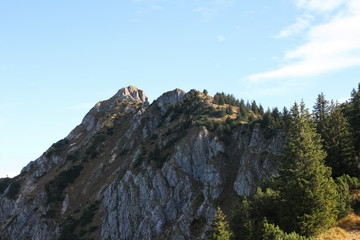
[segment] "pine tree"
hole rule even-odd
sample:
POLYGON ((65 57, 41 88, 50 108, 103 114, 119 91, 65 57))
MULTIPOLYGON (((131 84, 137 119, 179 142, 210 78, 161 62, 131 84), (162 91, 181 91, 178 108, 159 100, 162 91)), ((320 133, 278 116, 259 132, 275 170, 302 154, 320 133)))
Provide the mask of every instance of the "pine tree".
POLYGON ((264 115, 261 123, 261 127, 263 128, 267 128, 271 126, 272 126, 273 122, 273 118, 269 109, 264 113, 264 115))
POLYGON ((254 113, 254 114, 258 115, 259 114, 259 110, 255 100, 252 102, 251 109, 254 113))
POLYGON ((326 119, 322 127, 323 131, 322 136, 324 140, 324 149, 327 151, 326 164, 332 168, 332 174, 334 178, 340 176, 344 174, 349 174, 352 176, 356 176, 358 173, 357 168, 357 164, 355 160, 355 152, 353 140, 350 131, 350 127, 345 118, 343 114, 340 106, 334 105, 331 109, 330 115, 326 119))
POLYGON ((313 108, 314 109, 313 112, 315 122, 317 125, 317 132, 322 135, 325 122, 326 119, 329 115, 329 103, 325 98, 324 94, 322 93, 320 94, 319 94, 315 104, 313 108))
POLYGON ((262 105, 260 103, 259 105, 259 114, 264 115, 264 109, 262 105))
POLYGON ((285 107, 283 108, 282 117, 285 130, 286 129, 288 129, 291 123, 291 116, 287 108, 285 107))
POLYGON ((239 205, 235 208, 235 212, 233 217, 231 220, 231 228, 233 232, 233 238, 237 240, 237 239, 246 240, 251 240, 255 239, 256 230, 255 226, 255 222, 252 218, 252 214, 251 213, 253 210, 251 206, 251 202, 249 202, 245 195, 244 198, 239 205))
POLYGON ((226 112, 228 115, 232 115, 233 114, 233 110, 231 105, 229 104, 230 105, 226 108, 226 112))
POLYGON ((350 125, 351 125, 352 130, 355 141, 355 149, 358 154, 360 154, 360 82, 358 86, 358 90, 357 92, 354 88, 351 95, 351 99, 349 108, 347 116, 348 116, 350 125))
POLYGON ((219 97, 219 105, 224 105, 225 103, 224 94, 221 94, 219 97))
POLYGON ((306 236, 314 235, 327 229, 334 224, 337 216, 336 211, 338 196, 335 183, 331 177, 331 169, 323 164, 326 154, 322 149, 320 136, 316 132, 309 113, 302 102, 300 110, 296 102, 294 106, 291 110, 292 121, 289 128, 287 136, 287 143, 284 149, 284 155, 281 168, 278 175, 274 180, 275 191, 279 191, 279 226, 288 233, 294 231, 306 236))
POLYGON ((217 212, 214 218, 212 225, 212 229, 211 233, 210 238, 214 240, 230 240, 232 235, 229 229, 230 229, 228 223, 225 218, 226 218, 219 206, 217 212))

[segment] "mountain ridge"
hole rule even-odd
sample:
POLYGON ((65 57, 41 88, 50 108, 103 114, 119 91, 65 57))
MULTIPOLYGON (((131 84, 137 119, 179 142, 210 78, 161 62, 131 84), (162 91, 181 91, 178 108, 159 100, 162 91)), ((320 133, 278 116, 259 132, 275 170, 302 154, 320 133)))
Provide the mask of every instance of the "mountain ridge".
POLYGON ((233 203, 227 195, 235 196, 248 195, 260 180, 276 172, 283 135, 279 132, 270 138, 264 137, 264 131, 260 126, 241 123, 228 118, 236 113, 229 113, 227 119, 217 117, 217 114, 225 109, 227 105, 222 106, 212 103, 212 98, 195 90, 187 92, 177 89, 164 93, 150 105, 143 90, 131 86, 121 89, 112 97, 95 105, 85 116, 82 122, 66 137, 53 145, 40 157, 23 168, 20 175, 12 179, 0 196, 0 239, 83 239, 91 237, 95 239, 185 239, 205 238, 218 204, 224 206, 226 211, 230 211, 233 203), (9 197, 10 189, 17 185, 17 192, 9 197), (226 133, 220 134, 223 128, 226 133))

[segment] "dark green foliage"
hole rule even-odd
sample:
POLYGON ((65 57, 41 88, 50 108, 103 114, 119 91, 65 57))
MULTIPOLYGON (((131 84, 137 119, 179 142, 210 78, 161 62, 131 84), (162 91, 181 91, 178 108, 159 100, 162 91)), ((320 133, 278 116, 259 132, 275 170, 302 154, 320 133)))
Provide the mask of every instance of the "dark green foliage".
POLYGON ((329 115, 329 101, 326 100, 324 94, 322 93, 320 94, 319 94, 315 104, 313 108, 314 109, 313 111, 314 119, 316 124, 317 132, 322 135, 324 130, 325 121, 329 115))
POLYGON ((70 216, 66 219, 64 226, 63 224, 60 234, 59 240, 80 240, 80 238, 74 233, 76 228, 79 224, 79 220, 75 219, 70 216))
POLYGON ((255 100, 254 100, 251 105, 251 109, 254 113, 254 114, 258 115, 259 114, 259 110, 255 100))
POLYGON ((208 95, 208 91, 205 89, 204 88, 203 93, 205 96, 208 95))
POLYGON ((80 153, 78 150, 72 153, 68 154, 67 153, 66 160, 74 162, 76 162, 78 159, 79 161, 80 153))
POLYGON ((233 110, 230 104, 226 109, 226 114, 231 115, 233 114, 233 110))
POLYGON ((316 239, 306 237, 300 235, 295 232, 289 234, 282 231, 279 227, 274 225, 275 224, 269 224, 266 218, 264 218, 261 228, 262 234, 261 239, 264 240, 314 240, 316 239))
POLYGON ((216 93, 214 96, 214 103, 219 105, 228 104, 234 106, 240 106, 240 102, 232 95, 226 95, 222 92, 223 93, 216 93))
POLYGON ((264 130, 264 135, 266 139, 269 139, 275 135, 277 129, 274 128, 274 121, 271 113, 269 109, 264 113, 263 118, 261 121, 261 126, 264 130))
POLYGON ((227 114, 225 109, 223 108, 216 109, 213 107, 209 107, 204 113, 209 116, 212 117, 220 118, 226 116, 226 114, 227 114))
POLYGON ((340 196, 339 211, 339 218, 345 216, 349 213, 349 211, 353 210, 357 213, 360 212, 360 198, 356 196, 358 191, 359 193, 360 187, 360 182, 358 178, 354 177, 350 177, 350 176, 346 174, 339 177, 336 180, 337 185, 340 196), (354 192, 356 197, 351 197, 354 192))
POLYGON ((18 181, 20 180, 14 180, 16 181, 12 181, 10 184, 8 191, 5 196, 11 199, 15 200, 16 197, 20 190, 21 186, 20 182, 18 181))
POLYGON ((48 203, 61 201, 63 200, 62 193, 65 188, 70 184, 72 184, 75 180, 80 174, 80 173, 84 166, 78 165, 77 166, 73 166, 69 169, 63 171, 55 177, 55 178, 45 185, 45 189, 47 194, 48 199, 48 203))
POLYGON ((92 232, 96 231, 99 227, 100 226, 91 226, 88 231, 91 233, 92 232))
POLYGON ((226 220, 226 216, 225 216, 220 208, 221 207, 218 207, 216 215, 215 215, 212 223, 212 227, 211 231, 209 235, 210 239, 215 240, 230 240, 232 235, 232 234, 230 231, 229 225, 227 221, 226 220))
POLYGON ((327 165, 331 167, 333 172, 333 177, 337 177, 345 174, 349 174, 352 176, 358 176, 359 172, 357 166, 357 162, 355 158, 355 152, 353 140, 352 136, 350 132, 350 127, 342 113, 342 109, 338 106, 332 106, 329 115, 325 119, 321 125, 322 132, 322 136, 324 140, 324 148, 327 152, 327 156, 325 160, 327 165))
MULTIPOLYGON (((177 116, 179 116, 184 113, 184 114, 188 115, 192 114, 200 109, 200 105, 202 104, 203 99, 200 97, 198 92, 194 90, 185 98, 184 98, 178 103, 174 105, 169 106, 167 112, 163 115, 163 119, 166 119, 171 113, 171 119, 169 120, 173 121, 179 117, 177 116)), ((159 123, 158 127, 159 127, 164 123, 159 123)))
POLYGON ((122 156, 126 155, 129 151, 129 149, 123 149, 120 153, 119 155, 122 156))
POLYGON ((352 178, 348 175, 344 175, 342 176, 337 178, 335 181, 337 185, 337 189, 339 194, 339 203, 337 207, 338 213, 338 217, 339 219, 344 217, 348 215, 352 210, 351 203, 352 205, 351 196, 351 191, 354 189, 359 188, 359 183, 358 179, 354 178, 352 178))
POLYGON ((90 146, 86 149, 85 153, 91 158, 89 159, 93 159, 97 157, 99 153, 99 146, 105 141, 106 137, 104 133, 102 132, 100 132, 96 134, 92 139, 90 146))
POLYGON ((160 149, 158 145, 155 145, 155 147, 153 151, 149 153, 149 161, 154 161, 156 165, 157 168, 161 168, 165 162, 168 156, 162 156, 161 150, 160 149))
POLYGON ((112 127, 107 127, 106 130, 106 134, 111 136, 112 135, 114 134, 114 128, 112 127))
POLYGON ((220 95, 219 98, 218 104, 220 105, 224 105, 225 104, 225 100, 223 95, 220 95))
POLYGON ((238 116, 239 120, 243 121, 247 121, 248 119, 249 114, 249 110, 245 105, 243 100, 241 100, 239 109, 238 116))
POLYGON ((279 199, 278 203, 279 213, 279 226, 287 232, 295 231, 303 235, 308 236, 314 235, 323 231, 332 226, 337 218, 336 209, 338 201, 338 195, 335 183, 331 177, 331 169, 324 165, 324 159, 326 154, 322 149, 320 137, 315 131, 315 128, 311 121, 310 115, 302 102, 300 110, 296 103, 291 111, 292 117, 292 122, 288 134, 288 140, 284 150, 285 154, 279 175, 274 179, 274 187, 275 191, 279 191, 279 199))
POLYGON ((96 211, 98 210, 100 202, 98 201, 97 201, 91 205, 86 209, 84 211, 82 215, 79 220, 81 226, 84 226, 92 222, 94 216, 96 211))
POLYGON ((256 239, 256 233, 257 235, 256 226, 256 218, 254 215, 254 210, 252 204, 251 200, 250 202, 246 197, 244 197, 240 204, 236 207, 233 218, 231 220, 230 224, 232 231, 234 235, 234 239, 239 240, 251 240, 256 239))
POLYGON ((354 88, 351 94, 351 98, 350 103, 346 106, 346 110, 345 112, 350 124, 355 142, 354 147, 355 145, 355 150, 358 156, 360 153, 360 83, 359 83, 357 92, 354 88))
POLYGON ((190 231, 192 236, 195 236, 199 231, 206 223, 206 220, 204 216, 200 216, 199 218, 194 218, 191 223, 190 226, 190 231))
POLYGON ((0 179, 0 195, 3 194, 3 193, 12 181, 13 179, 6 177, 8 178, 4 178, 0 179))
POLYGON ((58 155, 68 146, 69 142, 67 139, 62 139, 55 143, 45 152, 45 156, 47 157, 51 157, 54 154, 58 155))
POLYGON ((286 107, 283 108, 282 116, 283 122, 283 126, 285 130, 289 129, 289 128, 291 124, 291 117, 290 113, 286 107))
POLYGON ((50 210, 48 210, 45 215, 45 217, 49 218, 53 218, 52 219, 56 217, 56 211, 52 209, 50 210))
POLYGON ((250 123, 256 120, 256 117, 255 119, 254 115, 251 114, 250 116, 249 114, 248 121, 250 123))
POLYGON ((264 109, 262 105, 260 103, 259 106, 259 114, 262 115, 264 114, 264 109))
POLYGON ((151 140, 156 140, 158 137, 158 135, 154 133, 153 135, 152 133, 151 140))

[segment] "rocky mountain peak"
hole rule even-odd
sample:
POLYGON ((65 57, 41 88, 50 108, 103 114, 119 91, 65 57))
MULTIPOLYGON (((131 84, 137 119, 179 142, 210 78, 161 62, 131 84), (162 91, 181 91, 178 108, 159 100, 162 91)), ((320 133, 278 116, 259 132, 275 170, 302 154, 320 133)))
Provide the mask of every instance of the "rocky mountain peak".
POLYGON ((180 89, 176 88, 175 90, 166 92, 159 97, 156 101, 157 105, 161 110, 161 113, 164 114, 167 110, 168 106, 171 104, 175 104, 181 101, 181 100, 186 94, 186 92, 180 89))
POLYGON ((120 99, 121 100, 125 99, 127 100, 140 101, 144 103, 148 103, 148 99, 143 90, 141 90, 133 86, 127 86, 129 87, 122 88, 116 93, 114 97, 116 97, 120 99))

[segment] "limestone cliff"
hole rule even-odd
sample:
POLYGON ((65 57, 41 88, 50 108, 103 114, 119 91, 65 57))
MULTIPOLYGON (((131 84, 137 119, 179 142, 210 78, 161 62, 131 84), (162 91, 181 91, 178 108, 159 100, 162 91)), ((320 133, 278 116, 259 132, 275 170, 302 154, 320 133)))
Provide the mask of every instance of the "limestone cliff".
POLYGON ((42 156, 27 165, 16 178, 0 180, 0 239, 118 239, 204 239, 215 212, 215 208, 219 205, 228 213, 236 201, 237 196, 250 193, 260 180, 276 173, 283 135, 279 132, 270 137, 264 137, 264 131, 257 123, 249 124, 245 122, 234 124, 230 115, 228 119, 213 116, 209 113, 219 107, 213 104, 211 98, 193 90, 187 93, 178 89, 165 93, 150 105, 143 91, 133 87, 121 88, 111 99, 97 103, 84 118, 81 124, 74 129, 67 137, 52 145, 42 156), (228 127, 225 135, 220 135, 214 127, 209 127, 206 123, 215 124, 220 129, 228 127))

